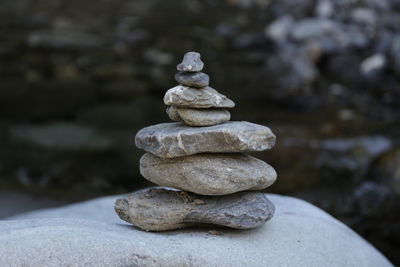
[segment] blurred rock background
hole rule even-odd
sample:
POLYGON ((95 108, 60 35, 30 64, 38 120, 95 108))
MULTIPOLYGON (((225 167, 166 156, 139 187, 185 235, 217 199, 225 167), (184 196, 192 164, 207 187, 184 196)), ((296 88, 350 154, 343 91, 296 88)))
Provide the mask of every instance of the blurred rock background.
POLYGON ((375 245, 395 264, 400 264, 400 4, 397 0, 204 0, 112 0, 51 0, 2 0, 0 5, 0 188, 4 191, 15 191, 54 199, 58 203, 132 191, 150 185, 139 175, 138 162, 143 152, 134 147, 134 135, 139 129, 152 124, 169 121, 162 100, 165 91, 174 86, 175 67, 186 51, 197 51, 201 53, 212 86, 235 101, 237 106, 232 111, 232 120, 245 120, 269 126, 278 136, 277 146, 271 151, 256 154, 277 169, 279 180, 267 191, 296 196, 312 202, 343 221, 375 245))

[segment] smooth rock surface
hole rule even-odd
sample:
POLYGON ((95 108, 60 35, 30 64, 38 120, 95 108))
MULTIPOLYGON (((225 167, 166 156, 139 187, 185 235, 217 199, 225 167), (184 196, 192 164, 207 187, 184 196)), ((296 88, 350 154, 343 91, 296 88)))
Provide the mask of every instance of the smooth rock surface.
POLYGON ((177 70, 187 72, 197 72, 202 70, 204 66, 204 64, 201 60, 201 57, 199 53, 195 52, 186 52, 182 61, 178 66, 177 64, 177 70))
POLYGON ((248 229, 257 227, 262 225, 272 218, 274 213, 275 207, 267 198, 264 193, 258 192, 243 192, 217 197, 199 195, 183 191, 179 191, 160 188, 148 188, 134 193, 126 197, 117 200, 114 207, 120 218, 146 231, 161 231, 172 230, 196 226, 212 225, 216 225, 239 229, 248 229))
POLYGON ((181 108, 169 106, 166 111, 171 120, 184 122, 186 124, 190 126, 210 126, 220 124, 226 122, 230 120, 230 111, 223 109, 197 109, 181 108))
POLYGON ((156 184, 180 189, 203 195, 224 195, 247 190, 261 190, 267 188, 275 182, 277 175, 274 169, 269 165, 263 161, 241 153, 224 153, 212 154, 208 153, 168 159, 157 157, 150 153, 145 153, 140 160, 140 172, 144 178, 156 184))
POLYGON ((151 126, 142 129, 136 134, 135 141, 136 146, 159 157, 170 158, 191 155, 206 152, 218 153, 225 152, 237 152, 260 151, 266 150, 272 148, 275 143, 276 137, 268 127, 248 122, 231 121, 226 123, 207 127, 191 127, 178 123, 164 123, 151 126))
POLYGON ((273 219, 263 226, 248 230, 218 229, 222 235, 209 234, 209 228, 192 229, 155 233, 142 231, 119 219, 113 208, 116 199, 122 196, 111 196, 71 205, 61 208, 32 212, 11 218, 13 221, 0 221, 0 266, 172 266, 266 266, 309 266, 386 267, 393 266, 382 254, 349 228, 323 211, 304 201, 290 197, 268 194, 268 198, 274 203, 276 210, 273 219))
POLYGON ((209 76, 206 74, 202 72, 189 73, 185 72, 178 72, 175 76, 175 80, 179 83, 187 86, 197 88, 201 88, 205 87, 209 85, 209 76))
POLYGON ((169 105, 186 108, 233 108, 235 105, 233 101, 229 99, 225 96, 219 93, 214 89, 210 87, 206 87, 198 89, 185 86, 181 85, 172 88, 167 91, 164 97, 164 104, 169 105))

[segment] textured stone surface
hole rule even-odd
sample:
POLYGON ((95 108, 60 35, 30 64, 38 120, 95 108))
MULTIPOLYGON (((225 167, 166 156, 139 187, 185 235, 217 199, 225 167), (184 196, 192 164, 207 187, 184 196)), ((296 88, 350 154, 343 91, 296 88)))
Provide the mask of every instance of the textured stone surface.
POLYGON ((180 85, 172 88, 167 91, 164 97, 164 104, 169 105, 186 108, 233 108, 235 105, 233 101, 229 99, 225 96, 219 93, 214 89, 210 87, 206 87, 198 89, 180 85))
POLYGON ((197 109, 181 108, 170 106, 166 111, 171 120, 184 122, 186 124, 190 126, 210 126, 220 124, 226 122, 230 120, 230 111, 223 109, 197 109))
POLYGON ((177 64, 177 70, 187 72, 197 72, 202 70, 204 66, 204 63, 201 61, 200 54, 196 52, 187 52, 184 56, 184 57, 182 61, 178 66, 177 64))
POLYGON ((232 122, 206 127, 191 127, 178 123, 164 123, 151 126, 142 129, 136 134, 135 141, 137 147, 160 157, 168 158, 184 156, 206 152, 234 152, 261 151, 269 149, 273 147, 275 143, 275 136, 269 128, 264 126, 248 122, 232 122))
POLYGON ((212 235, 209 228, 201 228, 155 233, 142 231, 119 219, 113 208, 117 196, 106 197, 55 209, 51 209, 32 212, 11 218, 13 221, 0 221, 0 266, 256 266, 289 266, 307 266, 386 267, 393 266, 382 254, 349 228, 323 211, 304 201, 290 197, 268 194, 268 198, 275 204, 276 210, 274 217, 263 226, 248 230, 218 229, 223 235, 212 235))
POLYGON ((274 213, 275 207, 267 198, 264 193, 256 192, 242 192, 218 197, 197 195, 189 192, 172 190, 161 188, 149 188, 134 193, 126 197, 117 200, 115 204, 115 210, 122 220, 124 220, 146 231, 162 231, 178 229, 199 225, 201 226, 213 224, 238 229, 248 229, 260 226, 272 218, 274 213))
POLYGON ((140 160, 140 173, 148 180, 159 185, 176 188, 204 195, 224 195, 246 190, 261 190, 266 188, 275 182, 277 175, 274 169, 266 163, 253 157, 240 153, 197 154, 185 157, 173 158, 169 159, 156 157, 150 153, 145 153, 140 160))
POLYGON ((190 87, 201 88, 205 87, 209 85, 209 76, 206 74, 202 72, 189 73, 185 72, 178 72, 175 76, 175 80, 181 84, 185 85, 190 87))

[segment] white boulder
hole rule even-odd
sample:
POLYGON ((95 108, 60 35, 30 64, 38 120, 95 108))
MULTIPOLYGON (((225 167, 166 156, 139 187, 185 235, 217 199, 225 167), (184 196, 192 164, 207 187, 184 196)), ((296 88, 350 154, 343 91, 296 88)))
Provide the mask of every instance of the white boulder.
POLYGON ((119 196, 101 198, 60 208, 43 210, 24 214, 0 221, 0 266, 352 266, 359 267, 376 266, 383 267, 392 265, 380 252, 349 228, 323 211, 304 201, 290 197, 268 194, 268 198, 276 205, 276 212, 272 220, 263 226, 252 230, 235 230, 224 228, 209 232, 210 228, 200 228, 158 233, 145 232, 134 227, 119 219, 113 208, 114 202, 119 196))

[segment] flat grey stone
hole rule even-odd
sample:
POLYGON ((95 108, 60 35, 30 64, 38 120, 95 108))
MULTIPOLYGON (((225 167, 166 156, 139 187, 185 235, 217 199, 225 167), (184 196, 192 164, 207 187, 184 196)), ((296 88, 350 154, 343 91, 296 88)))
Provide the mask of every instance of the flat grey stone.
POLYGON ((261 151, 269 149, 274 146, 276 137, 268 127, 248 122, 231 121, 222 124, 206 127, 192 127, 184 125, 180 123, 164 123, 151 126, 141 129, 136 135, 135 140, 136 146, 159 157, 170 158, 190 155, 207 152, 217 153, 226 152, 238 152, 261 151))
POLYGON ((229 99, 225 96, 219 93, 214 89, 210 87, 206 87, 198 89, 185 86, 181 85, 172 88, 167 91, 164 97, 164 104, 169 105, 186 108, 233 108, 235 105, 233 101, 229 99))
POLYGON ((314 266, 335 267, 339 266, 354 267, 364 266, 369 267, 388 267, 393 266, 382 254, 352 230, 320 209, 302 200, 290 197, 268 194, 268 198, 273 202, 276 208, 274 217, 267 223, 254 229, 240 230, 226 228, 218 230, 222 235, 211 234, 210 228, 194 228, 160 233, 146 232, 138 229, 121 220, 113 209, 116 199, 123 196, 110 196, 70 205, 61 208, 41 210, 12 217, 9 221, 0 221, 0 266, 158 266, 266 266, 314 266))
POLYGON ((209 76, 206 74, 202 72, 189 73, 185 72, 178 72, 175 76, 175 80, 181 84, 186 86, 198 88, 202 88, 208 86, 209 84, 209 76))
POLYGON ((268 164, 263 161, 241 153, 222 153, 212 154, 208 153, 168 159, 157 157, 150 153, 145 153, 140 160, 140 173, 148 180, 158 185, 176 188, 192 192, 203 195, 224 195, 247 190, 261 190, 267 188, 275 182, 277 175, 274 169, 268 164))
POLYGON ((184 122, 186 124, 190 126, 210 126, 219 124, 224 123, 230 120, 230 112, 225 109, 197 109, 181 108, 169 106, 166 111, 171 120, 184 122))
POLYGON ((204 66, 204 63, 201 61, 200 54, 196 52, 186 52, 184 56, 182 62, 178 65, 177 66, 177 70, 187 72, 197 72, 202 70, 204 66))
POLYGON ((265 223, 273 217, 275 207, 262 192, 243 192, 217 197, 197 195, 189 192, 172 190, 161 188, 148 188, 134 193, 126 197, 117 200, 115 204, 115 210, 121 219, 130 223, 146 231, 162 231, 178 229, 197 226, 212 225, 224 226, 237 229, 248 229, 257 227, 265 223))

